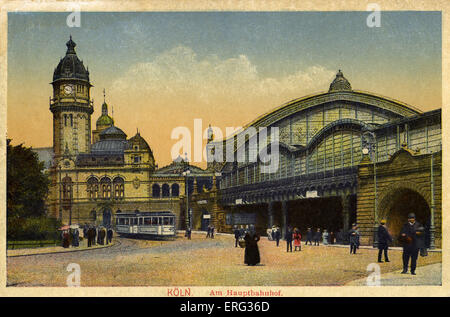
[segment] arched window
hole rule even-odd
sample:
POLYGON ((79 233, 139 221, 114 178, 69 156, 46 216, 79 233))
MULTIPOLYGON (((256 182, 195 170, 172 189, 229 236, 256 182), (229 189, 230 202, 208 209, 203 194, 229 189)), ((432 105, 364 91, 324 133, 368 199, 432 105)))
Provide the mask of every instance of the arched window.
POLYGON ((167 198, 165 197, 170 197, 170 188, 168 184, 163 184, 162 187, 162 197, 167 198))
POLYGON ((67 116, 68 115, 64 114, 64 126, 67 126, 67 116))
POLYGON ((179 186, 176 182, 174 185, 173 183, 171 187, 172 197, 178 197, 179 195, 179 186))
POLYGON ((94 177, 90 177, 87 182, 87 188, 88 196, 90 199, 94 199, 98 198, 98 194, 99 188, 98 180, 94 177))
POLYGON ((73 125, 73 116, 74 115, 70 114, 70 122, 71 128, 73 125))
POLYGON ((152 197, 155 198, 159 198, 160 196, 160 186, 158 184, 154 184, 152 187, 152 197))
POLYGON ((67 176, 62 179, 62 189, 61 187, 62 195, 62 199, 63 207, 65 208, 69 208, 71 204, 73 195, 73 186, 71 178, 68 176, 67 176))
POLYGON ((92 221, 96 221, 97 217, 95 209, 93 209, 90 213, 90 218, 92 221))
POLYGON ((110 178, 106 177, 103 177, 100 181, 101 192, 102 198, 106 198, 107 199, 111 198, 111 193, 112 189, 111 182, 110 178))
POLYGON ((124 196, 124 179, 121 177, 115 177, 113 181, 114 193, 114 198, 123 198, 124 196))

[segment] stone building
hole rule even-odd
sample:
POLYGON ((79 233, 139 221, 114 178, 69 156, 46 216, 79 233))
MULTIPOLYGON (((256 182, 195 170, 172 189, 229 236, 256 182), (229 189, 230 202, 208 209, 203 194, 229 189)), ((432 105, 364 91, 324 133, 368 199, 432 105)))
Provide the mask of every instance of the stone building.
MULTIPOLYGON (((186 196, 186 180, 192 183, 199 182, 206 187, 211 186, 212 174, 199 168, 190 165, 187 161, 180 158, 168 166, 160 168, 156 165, 152 150, 146 140, 137 131, 135 135, 129 138, 126 133, 116 126, 113 118, 109 115, 106 100, 102 103, 102 112, 96 122, 96 129, 91 130, 91 117, 94 111, 93 102, 90 96, 91 84, 88 70, 79 59, 75 50, 76 45, 70 36, 65 57, 60 60, 53 74, 53 95, 50 99, 50 110, 53 116, 53 147, 35 150, 46 163, 51 180, 50 191, 47 201, 48 215, 60 219, 66 224, 79 223, 77 224, 92 223, 108 226, 114 223, 115 213, 123 211, 172 211, 177 215, 177 228, 184 228, 186 219, 181 203, 182 196, 186 196), (186 169, 190 171, 189 177, 182 176, 186 169)), ((187 188, 193 193, 194 185, 187 188)))

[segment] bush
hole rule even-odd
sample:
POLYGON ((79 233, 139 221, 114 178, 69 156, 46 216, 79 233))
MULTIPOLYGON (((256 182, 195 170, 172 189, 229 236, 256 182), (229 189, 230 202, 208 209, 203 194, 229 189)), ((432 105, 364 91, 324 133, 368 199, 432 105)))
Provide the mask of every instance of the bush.
POLYGON ((53 218, 48 218, 43 216, 41 217, 17 218, 8 217, 7 234, 8 240, 51 240, 58 239, 59 235, 58 228, 62 225, 61 222, 53 218))

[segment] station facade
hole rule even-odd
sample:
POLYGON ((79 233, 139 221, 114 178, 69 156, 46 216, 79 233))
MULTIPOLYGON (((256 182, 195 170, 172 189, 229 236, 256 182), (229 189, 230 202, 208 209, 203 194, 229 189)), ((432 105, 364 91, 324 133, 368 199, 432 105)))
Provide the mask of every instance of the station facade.
POLYGON ((198 195, 202 205, 191 202, 197 209, 197 216, 210 212, 217 227, 224 231, 231 232, 233 227, 254 224, 261 234, 274 225, 279 226, 284 233, 287 226, 298 227, 303 233, 308 228, 346 233, 353 223, 357 224, 361 233, 361 244, 372 245, 376 240, 375 231, 381 219, 385 218, 395 241, 401 227, 410 212, 416 212, 417 220, 427 227, 427 243, 432 247, 441 246, 442 228, 442 197, 441 193, 442 173, 442 154, 441 109, 423 112, 405 103, 371 93, 355 90, 340 70, 327 91, 291 101, 264 115, 248 125, 240 132, 225 140, 213 141, 208 144, 211 159, 207 167, 221 176, 218 188, 209 199, 204 195, 198 195), (278 168, 270 172, 263 172, 268 161, 249 159, 255 157, 255 151, 270 153, 271 145, 278 145, 278 168), (264 127, 269 131, 273 126, 279 129, 279 138, 258 138, 259 129, 264 127), (233 142, 233 160, 226 160, 226 142, 233 142), (223 160, 213 156, 217 147, 222 147, 223 160), (256 128, 256 132, 248 133, 250 127, 256 128), (244 153, 244 160, 237 158, 244 153))

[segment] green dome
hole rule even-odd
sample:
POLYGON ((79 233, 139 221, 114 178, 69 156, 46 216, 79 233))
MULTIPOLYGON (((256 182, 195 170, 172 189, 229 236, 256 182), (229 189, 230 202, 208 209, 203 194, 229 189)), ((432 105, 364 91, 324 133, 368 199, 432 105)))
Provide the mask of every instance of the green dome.
POLYGON ((96 123, 97 127, 100 126, 112 126, 114 124, 114 120, 108 115, 102 114, 98 119, 96 123))

